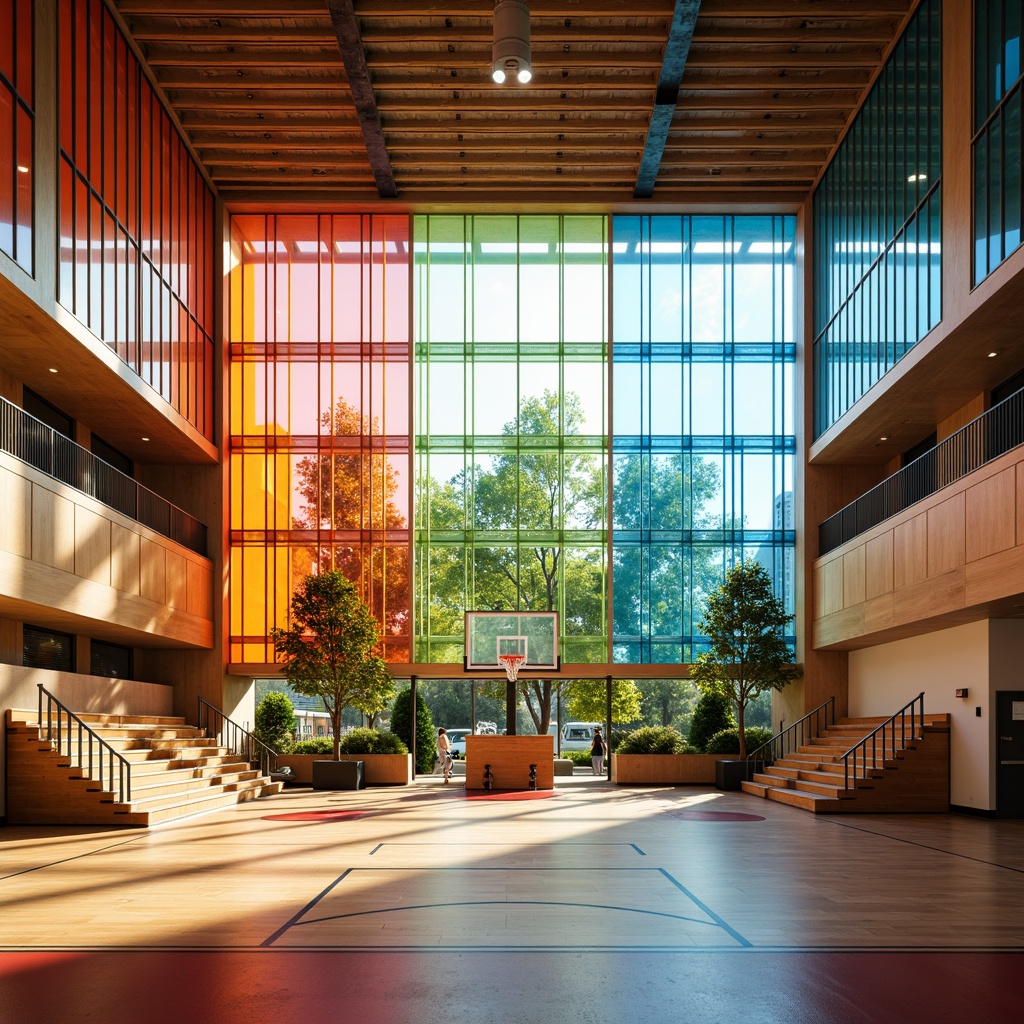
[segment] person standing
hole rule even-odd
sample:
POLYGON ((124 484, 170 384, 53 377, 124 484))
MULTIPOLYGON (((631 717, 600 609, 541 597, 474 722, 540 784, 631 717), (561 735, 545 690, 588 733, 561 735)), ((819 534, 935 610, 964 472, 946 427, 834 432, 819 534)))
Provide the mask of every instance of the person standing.
POLYGON ((437 742, 437 754, 445 784, 449 782, 453 764, 453 759, 451 753, 451 745, 444 728, 439 728, 437 742))
POLYGON ((601 775, 603 772, 603 762, 606 750, 606 746, 600 727, 595 727, 591 749, 593 775, 601 775))

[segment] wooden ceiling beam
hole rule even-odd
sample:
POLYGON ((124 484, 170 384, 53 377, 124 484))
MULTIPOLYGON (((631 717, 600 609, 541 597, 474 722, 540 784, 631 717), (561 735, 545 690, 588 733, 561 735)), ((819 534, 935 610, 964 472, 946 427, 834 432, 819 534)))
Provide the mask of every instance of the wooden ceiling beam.
POLYGON ((327 0, 328 5, 352 94, 357 117, 361 126, 371 167, 380 198, 397 198, 397 188, 391 167, 365 55, 360 37, 360 31, 351 0, 327 0))

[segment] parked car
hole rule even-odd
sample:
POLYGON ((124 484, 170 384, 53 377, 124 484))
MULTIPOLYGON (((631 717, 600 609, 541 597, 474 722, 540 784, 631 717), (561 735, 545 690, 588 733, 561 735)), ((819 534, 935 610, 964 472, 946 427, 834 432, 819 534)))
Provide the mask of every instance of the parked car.
POLYGON ((473 730, 465 728, 463 729, 450 729, 446 730, 451 746, 451 750, 453 758, 464 759, 466 751, 465 737, 472 734, 473 730))
POLYGON ((603 728, 602 723, 588 722, 570 722, 563 725, 560 745, 562 750, 582 750, 589 749, 593 740, 594 728, 603 728))

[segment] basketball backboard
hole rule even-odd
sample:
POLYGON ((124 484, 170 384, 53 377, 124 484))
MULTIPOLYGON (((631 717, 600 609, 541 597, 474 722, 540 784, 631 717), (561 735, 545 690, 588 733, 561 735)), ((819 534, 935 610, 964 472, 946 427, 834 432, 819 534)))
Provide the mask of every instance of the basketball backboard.
POLYGON ((495 670, 505 672, 498 655, 507 654, 522 654, 524 658, 519 671, 544 670, 559 671, 559 618, 557 612, 508 612, 466 611, 465 616, 465 667, 467 671, 495 670))

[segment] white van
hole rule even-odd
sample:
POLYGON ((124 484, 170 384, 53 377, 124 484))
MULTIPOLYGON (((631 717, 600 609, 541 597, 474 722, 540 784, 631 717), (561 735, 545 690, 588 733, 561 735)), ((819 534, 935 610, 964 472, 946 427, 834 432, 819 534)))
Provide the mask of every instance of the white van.
POLYGON ((561 750, 584 750, 590 748, 593 738, 595 728, 603 728, 603 723, 597 722, 570 722, 563 725, 561 736, 561 750))

